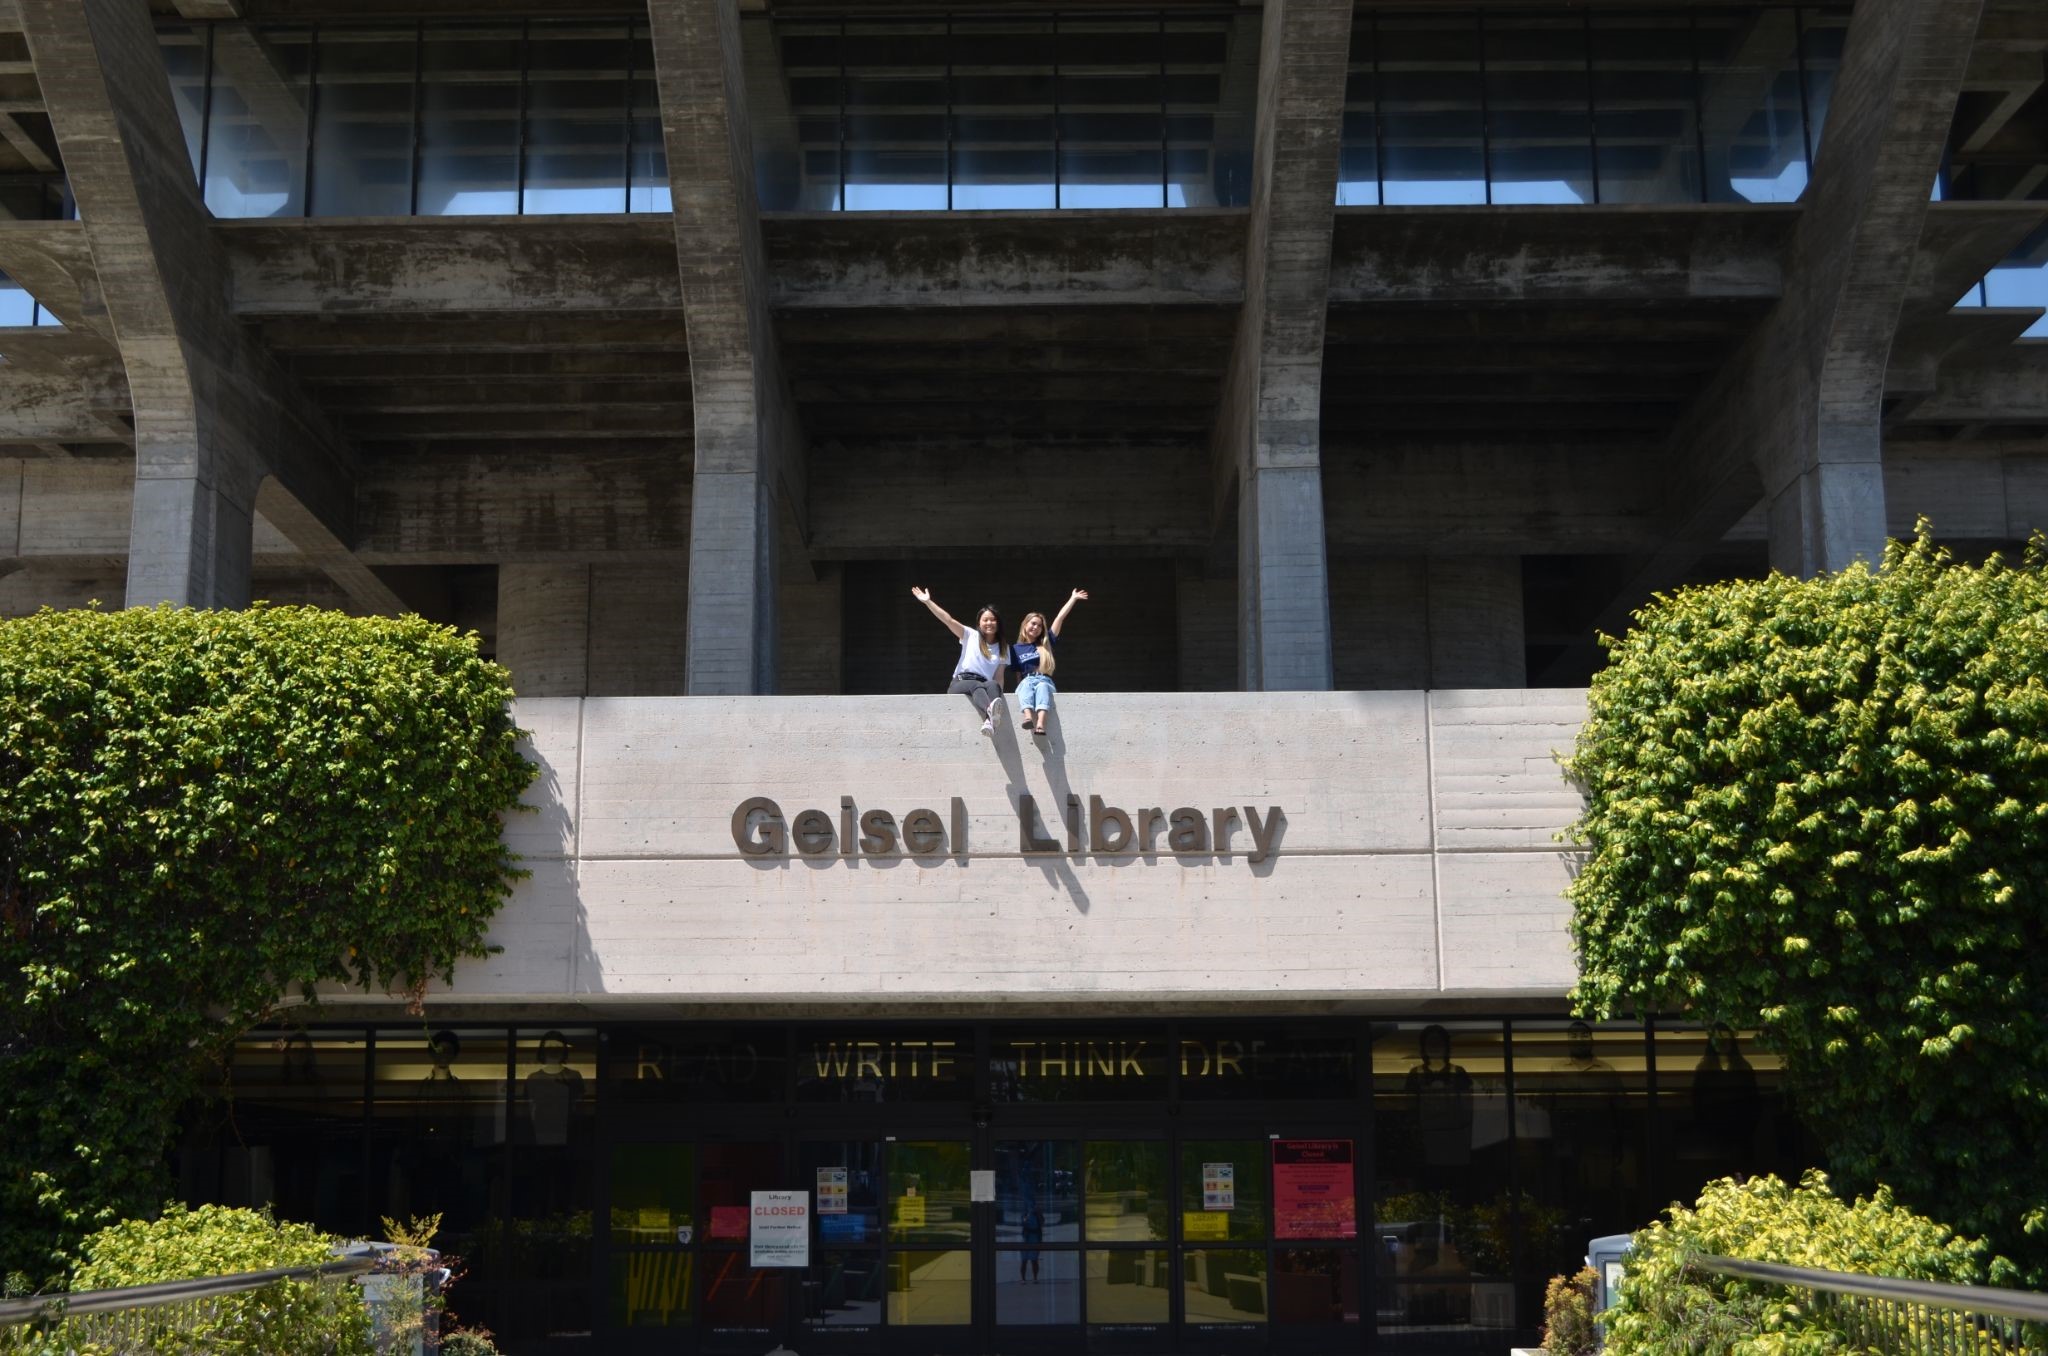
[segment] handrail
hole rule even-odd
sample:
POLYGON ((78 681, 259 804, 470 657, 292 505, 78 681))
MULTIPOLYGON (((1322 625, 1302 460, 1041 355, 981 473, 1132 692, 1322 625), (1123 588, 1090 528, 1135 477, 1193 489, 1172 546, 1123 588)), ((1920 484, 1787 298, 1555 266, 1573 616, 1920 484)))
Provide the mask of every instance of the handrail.
POLYGON ((1723 1275, 1903 1303, 1915 1303, 1971 1313, 2048 1324, 2048 1295, 2009 1289, 1881 1277, 1702 1254, 1690 1254, 1686 1263, 1723 1275))
POLYGON ((378 1257, 354 1257, 318 1265, 282 1268, 91 1291, 56 1294, 12 1300, 0 1300, 0 1328, 44 1318, 54 1319, 205 1299, 258 1289, 277 1282, 351 1276, 372 1271, 381 1263, 378 1257))

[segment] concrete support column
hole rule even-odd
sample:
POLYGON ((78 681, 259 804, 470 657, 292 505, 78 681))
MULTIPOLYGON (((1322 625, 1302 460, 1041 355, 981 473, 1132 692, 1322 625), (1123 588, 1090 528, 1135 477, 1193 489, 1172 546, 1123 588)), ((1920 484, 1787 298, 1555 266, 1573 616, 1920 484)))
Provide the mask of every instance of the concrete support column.
POLYGON ((536 565, 508 564, 499 566, 497 660, 511 672, 515 694, 522 697, 584 696, 588 692, 593 568, 587 565, 536 565))
POLYGON ((777 527, 786 508, 802 533, 804 443, 781 369, 768 307, 765 256, 759 228, 737 0, 650 0, 648 10, 673 200, 695 427, 686 661, 688 693, 757 694, 777 691, 777 527))
POLYGON ((1769 499, 1769 563, 1774 570, 1802 577, 1841 570, 1859 558, 1874 565, 1881 558, 1886 537, 1886 504, 1880 456, 1852 462, 1823 462, 1800 471, 1769 499))
POLYGON ((1213 441, 1219 519, 1234 501, 1239 565, 1239 682, 1246 690, 1327 689, 1334 683, 1320 457, 1320 412, 1323 344, 1339 143, 1352 7, 1346 0, 1270 0, 1264 8, 1244 298, 1213 441))
POLYGON ((139 477, 134 483, 126 588, 126 605, 147 607, 161 603, 212 608, 241 608, 250 603, 253 537, 252 507, 219 487, 191 475, 167 478, 139 477))

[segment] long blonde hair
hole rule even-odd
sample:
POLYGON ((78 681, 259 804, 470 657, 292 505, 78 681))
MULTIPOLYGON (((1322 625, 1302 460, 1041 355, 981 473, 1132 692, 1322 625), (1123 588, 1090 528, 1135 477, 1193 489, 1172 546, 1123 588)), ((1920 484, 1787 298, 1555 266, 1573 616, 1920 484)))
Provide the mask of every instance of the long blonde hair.
POLYGON ((1051 645, 1052 639, 1048 622, 1043 613, 1033 612, 1027 614, 1021 623, 1018 638, 1019 645, 1036 643, 1039 649, 1037 673, 1050 678, 1054 671, 1054 660, 1051 645), (1027 640, 1026 635, 1030 623, 1034 618, 1039 621, 1040 633, 1036 642, 1027 640))

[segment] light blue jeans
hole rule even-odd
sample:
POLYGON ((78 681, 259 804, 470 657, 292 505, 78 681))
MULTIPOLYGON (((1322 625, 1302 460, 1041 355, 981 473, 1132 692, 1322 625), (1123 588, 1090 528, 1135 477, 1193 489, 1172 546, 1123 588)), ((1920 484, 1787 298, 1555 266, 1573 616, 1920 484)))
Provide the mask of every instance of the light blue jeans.
POLYGON ((1026 711, 1037 710, 1049 710, 1056 688, 1052 680, 1041 674, 1034 673, 1026 676, 1020 681, 1017 692, 1021 708, 1026 711))

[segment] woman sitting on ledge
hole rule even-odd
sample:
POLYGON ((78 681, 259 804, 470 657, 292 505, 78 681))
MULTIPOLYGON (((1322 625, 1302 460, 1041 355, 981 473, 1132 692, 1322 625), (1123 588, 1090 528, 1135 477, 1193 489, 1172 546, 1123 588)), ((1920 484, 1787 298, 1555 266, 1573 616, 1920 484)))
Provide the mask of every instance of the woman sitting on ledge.
POLYGON ((1055 667, 1053 647, 1069 614, 1077 602, 1089 598, 1086 589, 1075 589, 1048 627, 1044 614, 1032 611, 1022 621, 1017 643, 1009 647, 1008 666, 1019 674, 1018 693, 1023 713, 1022 727, 1041 737, 1047 734, 1046 721, 1056 689, 1051 677, 1055 667))
POLYGON ((915 585, 910 592, 921 603, 960 640, 961 649, 949 693, 967 695, 983 718, 981 727, 983 735, 992 735, 1000 703, 1003 670, 1007 659, 1007 648, 1000 641, 1000 617, 992 605, 979 610, 976 626, 972 629, 960 623, 932 601, 929 590, 915 585))

